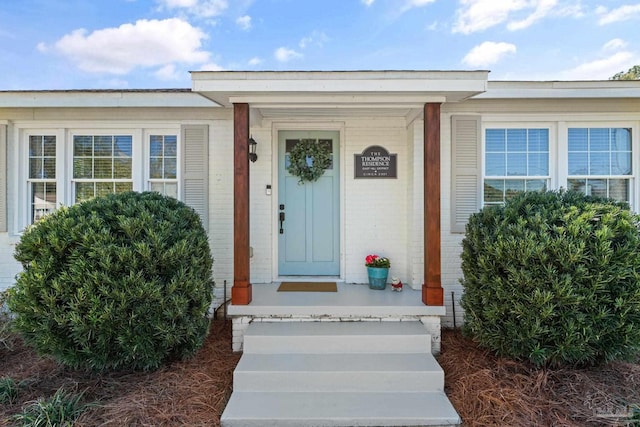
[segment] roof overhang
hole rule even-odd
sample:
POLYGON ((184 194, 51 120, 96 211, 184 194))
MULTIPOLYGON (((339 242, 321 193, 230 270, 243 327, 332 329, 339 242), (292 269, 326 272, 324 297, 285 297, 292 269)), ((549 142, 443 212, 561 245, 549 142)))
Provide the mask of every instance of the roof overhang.
POLYGON ((358 111, 380 109, 388 110, 395 109, 403 111, 422 107, 429 102, 458 102, 484 92, 487 88, 488 71, 283 71, 234 72, 224 71, 192 72, 192 91, 197 92, 223 106, 230 106, 235 103, 248 103, 252 107, 263 111, 270 109, 282 111, 353 109, 358 111))
POLYGON ((473 97, 480 100, 491 99, 564 99, 587 98, 640 98, 640 81, 634 80, 606 80, 602 81, 496 81, 488 82, 488 91, 473 97))
POLYGON ((77 108, 81 107, 88 108, 115 107, 146 107, 150 108, 159 107, 217 107, 219 106, 204 97, 187 89, 167 89, 163 90, 67 90, 45 91, 0 91, 0 108, 77 108))

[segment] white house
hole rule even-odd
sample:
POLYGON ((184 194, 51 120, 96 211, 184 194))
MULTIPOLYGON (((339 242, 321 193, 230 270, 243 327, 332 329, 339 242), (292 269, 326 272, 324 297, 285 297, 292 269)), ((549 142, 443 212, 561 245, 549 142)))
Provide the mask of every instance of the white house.
POLYGON ((488 82, 486 71, 352 71, 346 72, 194 72, 192 90, 0 91, 0 288, 10 287, 20 267, 12 258, 13 248, 23 228, 58 205, 68 205, 95 194, 131 189, 160 191, 183 200, 200 212, 211 241, 217 302, 222 303, 225 281, 229 290, 240 350, 242 330, 251 319, 301 317, 401 318, 406 315, 420 318, 433 329, 462 322, 459 254, 466 218, 485 204, 500 203, 514 190, 566 187, 627 200, 636 211, 640 203, 639 167, 640 81, 488 82), (375 314, 370 307, 341 314, 333 302, 313 304, 318 295, 307 295, 306 310, 275 308, 265 286, 292 278, 337 281, 341 287, 368 282, 363 258, 372 252, 392 259, 391 276, 398 276, 411 291, 378 305, 417 305, 408 311, 387 309, 375 314), (291 146, 301 139, 315 139, 331 149, 332 165, 317 182, 301 184, 285 170, 291 146), (362 160, 380 147, 387 163, 363 165, 362 160), (249 138, 256 142, 256 162, 249 162, 249 138))

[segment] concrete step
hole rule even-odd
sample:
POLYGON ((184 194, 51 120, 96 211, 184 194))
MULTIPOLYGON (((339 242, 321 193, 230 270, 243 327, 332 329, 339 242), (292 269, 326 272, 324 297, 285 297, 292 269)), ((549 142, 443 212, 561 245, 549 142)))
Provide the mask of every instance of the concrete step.
POLYGON ((258 354, 273 353, 306 353, 319 354, 342 353, 431 353, 431 338, 425 327, 418 321, 406 322, 263 322, 250 324, 244 335, 243 354, 254 353, 258 354))
POLYGON ((399 393, 377 392, 234 392, 221 418, 222 427, 261 427, 276 426, 280 427, 325 426, 440 426, 459 425, 460 418, 443 392, 411 392, 399 393))
POLYGON ((401 353, 390 354, 378 353, 310 354, 297 354, 244 354, 238 364, 234 372, 234 391, 351 391, 385 391, 389 392, 442 391, 444 387, 444 372, 430 353, 401 353))

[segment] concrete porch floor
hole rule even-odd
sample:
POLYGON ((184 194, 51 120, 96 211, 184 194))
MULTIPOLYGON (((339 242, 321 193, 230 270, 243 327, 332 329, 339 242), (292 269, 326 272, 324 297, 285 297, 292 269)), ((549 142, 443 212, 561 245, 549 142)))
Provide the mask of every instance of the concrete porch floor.
POLYGON ((323 316, 343 318, 348 317, 370 317, 441 316, 445 316, 445 306, 427 306, 423 304, 421 291, 405 286, 402 292, 392 291, 389 284, 385 290, 371 290, 367 284, 358 284, 337 282, 337 292, 276 292, 280 282, 252 284, 252 302, 248 305, 228 305, 228 316, 249 316, 256 317, 283 316, 287 317, 308 316, 316 317, 323 316))

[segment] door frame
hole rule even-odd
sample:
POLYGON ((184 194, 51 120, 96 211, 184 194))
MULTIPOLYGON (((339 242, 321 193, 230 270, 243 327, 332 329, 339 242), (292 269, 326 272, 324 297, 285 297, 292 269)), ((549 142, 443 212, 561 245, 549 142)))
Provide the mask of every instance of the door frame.
POLYGON ((281 121, 272 123, 272 139, 271 143, 272 149, 272 196, 271 211, 272 225, 271 229, 272 241, 272 281, 277 281, 285 276, 280 276, 278 271, 279 249, 279 232, 277 220, 279 193, 278 183, 279 163, 279 152, 278 135, 279 131, 337 131, 339 144, 338 150, 341 161, 339 163, 339 242, 339 276, 317 276, 325 279, 336 278, 344 280, 345 274, 345 253, 344 242, 345 231, 344 227, 345 209, 344 197, 345 193, 346 171, 345 123, 340 121, 306 121, 290 122, 281 121))

